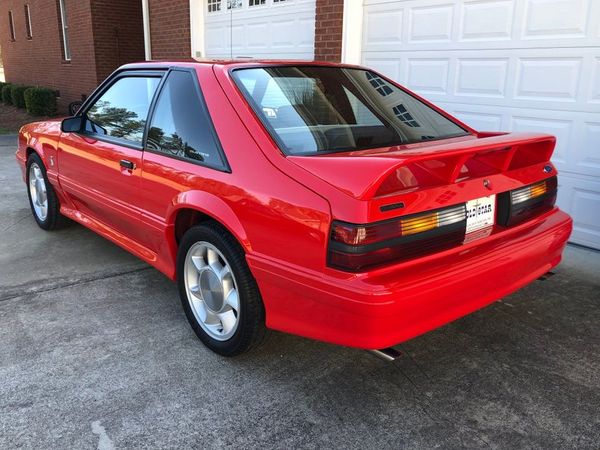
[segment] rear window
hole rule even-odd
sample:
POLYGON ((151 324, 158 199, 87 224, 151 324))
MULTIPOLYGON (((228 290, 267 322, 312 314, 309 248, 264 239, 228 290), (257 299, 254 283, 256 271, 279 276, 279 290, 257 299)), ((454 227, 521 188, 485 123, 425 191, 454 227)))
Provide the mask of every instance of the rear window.
POLYGON ((406 92, 369 71, 361 69, 311 66, 282 66, 238 69, 233 72, 233 78, 252 107, 285 153, 293 155, 324 152, 349 151, 419 142, 459 136, 468 134, 465 130, 406 92))

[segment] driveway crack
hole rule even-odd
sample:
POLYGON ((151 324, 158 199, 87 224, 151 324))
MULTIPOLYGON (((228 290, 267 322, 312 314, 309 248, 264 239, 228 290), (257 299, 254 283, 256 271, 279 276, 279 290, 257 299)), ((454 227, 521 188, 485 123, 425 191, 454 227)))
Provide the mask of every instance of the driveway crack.
POLYGON ((23 287, 30 284, 10 287, 6 289, 4 295, 0 296, 0 302, 8 301, 17 298, 30 295, 36 295, 68 287, 72 287, 97 281, 119 277, 152 269, 153 268, 149 266, 116 272, 110 272, 99 275, 92 275, 81 277, 75 280, 69 279, 57 282, 48 286, 44 286, 39 288, 33 287, 28 289, 23 287))

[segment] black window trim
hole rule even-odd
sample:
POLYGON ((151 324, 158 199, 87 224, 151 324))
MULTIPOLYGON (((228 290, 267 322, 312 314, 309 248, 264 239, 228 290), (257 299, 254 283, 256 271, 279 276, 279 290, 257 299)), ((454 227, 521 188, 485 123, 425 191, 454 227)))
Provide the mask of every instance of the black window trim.
POLYGON ((139 144, 126 139, 109 136, 82 130, 79 134, 91 137, 99 141, 118 145, 132 149, 143 151, 145 142, 144 139, 152 104, 165 78, 166 69, 149 69, 134 70, 129 69, 125 70, 117 71, 107 78, 92 94, 83 104, 75 117, 86 117, 89 110, 103 94, 115 84, 119 79, 133 77, 146 78, 150 77, 157 78, 161 78, 149 107, 144 128, 142 142, 139 144))
POLYGON ((188 163, 206 167, 215 170, 227 173, 232 173, 231 167, 224 151, 220 140, 218 136, 209 110, 206 103, 197 75, 196 70, 192 68, 176 67, 171 67, 164 76, 156 91, 155 95, 150 105, 148 118, 143 137, 143 151, 164 156, 188 163), (156 150, 147 148, 147 140, 149 132, 160 95, 171 73, 175 71, 189 73, 192 77, 193 82, 202 112, 206 117, 208 127, 216 148, 222 161, 222 165, 218 165, 170 154, 156 150))
POLYGON ((258 112, 260 108, 246 90, 244 86, 241 85, 233 74, 237 71, 253 69, 270 68, 297 67, 301 68, 306 67, 326 67, 342 69, 354 69, 372 73, 379 77, 388 83, 399 89, 409 96, 433 110, 463 130, 465 134, 460 134, 445 136, 440 138, 410 143, 408 145, 418 144, 424 142, 432 142, 466 136, 473 135, 472 129, 466 128, 463 124, 459 123, 444 110, 437 110, 399 84, 376 71, 370 68, 361 66, 341 65, 330 66, 315 64, 291 64, 259 64, 243 67, 235 67, 229 70, 230 77, 234 85, 249 106, 256 119, 263 125, 271 139, 274 140, 283 156, 318 156, 339 153, 348 153, 373 149, 380 147, 378 146, 356 149, 341 149, 312 152, 304 152, 292 153, 275 131, 271 124, 262 118, 258 112))

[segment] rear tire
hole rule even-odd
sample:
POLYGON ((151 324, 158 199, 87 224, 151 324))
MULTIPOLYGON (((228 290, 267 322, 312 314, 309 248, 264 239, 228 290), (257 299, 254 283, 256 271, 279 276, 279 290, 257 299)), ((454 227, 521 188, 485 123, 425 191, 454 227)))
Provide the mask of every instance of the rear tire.
POLYGON ((264 306, 256 282, 247 265, 244 252, 240 245, 230 233, 215 222, 208 222, 190 228, 184 235, 179 246, 177 262, 177 281, 182 305, 189 323, 198 337, 209 349, 223 356, 233 356, 250 351, 262 343, 266 335, 264 306))
POLYGON ((31 153, 27 160, 26 167, 26 177, 28 196, 32 213, 39 227, 47 231, 57 229, 63 226, 68 220, 60 214, 60 204, 54 188, 49 182, 43 161, 37 153, 31 153))

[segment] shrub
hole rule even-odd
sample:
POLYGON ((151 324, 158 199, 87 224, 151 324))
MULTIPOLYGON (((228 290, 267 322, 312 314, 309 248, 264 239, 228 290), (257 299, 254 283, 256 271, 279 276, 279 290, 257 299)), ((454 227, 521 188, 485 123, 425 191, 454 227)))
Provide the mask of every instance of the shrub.
POLYGON ((31 87, 28 86, 12 85, 11 90, 11 100, 13 105, 21 108, 25 108, 24 91, 31 87))
POLYGON ((5 104, 10 105, 12 104, 12 85, 9 83, 7 83, 3 85, 2 90, 2 100, 5 104))
POLYGON ((26 109, 29 114, 36 116, 51 116, 56 114, 57 108, 56 94, 54 90, 46 88, 31 87, 25 90, 24 95, 26 109))

